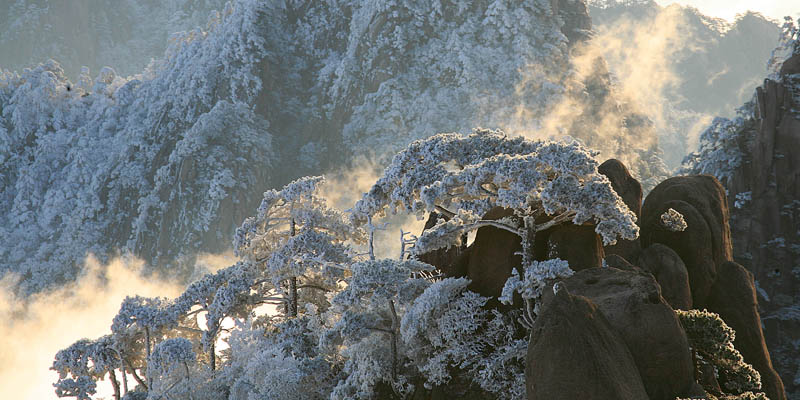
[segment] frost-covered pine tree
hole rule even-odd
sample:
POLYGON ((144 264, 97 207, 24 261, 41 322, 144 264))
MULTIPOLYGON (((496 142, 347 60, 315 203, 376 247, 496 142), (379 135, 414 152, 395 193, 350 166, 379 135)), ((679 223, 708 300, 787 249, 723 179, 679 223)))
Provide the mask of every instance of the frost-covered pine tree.
POLYGON ((524 372, 524 363, 527 346, 527 336, 520 333, 514 319, 519 315, 517 311, 511 311, 505 314, 484 308, 488 299, 466 289, 469 280, 462 278, 445 278, 432 284, 410 304, 401 322, 401 333, 409 358, 422 378, 422 386, 429 389, 438 386, 449 391, 457 391, 472 386, 483 390, 482 396, 503 399, 525 399, 524 372))
POLYGON ((733 174, 744 162, 749 145, 748 141, 752 139, 752 128, 754 128, 754 118, 755 98, 737 110, 737 116, 732 119, 717 117, 712 122, 701 134, 697 151, 691 153, 684 158, 683 162, 682 173, 699 174, 709 174, 714 176, 726 186, 733 174))
POLYGON ((149 391, 153 397, 162 397, 166 398, 177 397, 184 397, 193 398, 192 393, 195 389, 192 380, 190 368, 196 361, 196 355, 191 341, 184 338, 171 338, 163 341, 154 347, 153 351, 148 360, 147 374, 151 379, 152 384, 149 391))
POLYGON ((285 313, 288 318, 298 316, 299 290, 315 293, 318 299, 324 301, 319 295, 332 290, 343 276, 344 265, 352 261, 352 254, 346 242, 351 241, 358 242, 362 240, 362 232, 352 227, 341 212, 327 206, 326 200, 319 195, 319 185, 325 181, 322 177, 305 177, 289 183, 281 191, 271 190, 266 192, 255 216, 247 218, 237 230, 234 239, 234 249, 238 256, 260 269, 263 283, 272 285, 280 295, 285 297, 285 313))
POLYGON ((322 345, 332 348, 342 345, 341 355, 344 359, 341 379, 331 394, 332 399, 371 398, 385 385, 387 390, 400 398, 405 398, 413 391, 412 372, 407 371, 403 345, 400 337, 401 323, 407 305, 430 284, 422 277, 415 277, 417 272, 433 270, 430 265, 411 260, 380 259, 357 262, 350 267, 351 276, 346 287, 332 299, 332 304, 341 316, 334 326, 324 334, 322 345))
POLYGON ((718 380, 723 393, 715 393, 715 388, 711 387, 706 388, 711 393, 719 396, 723 399, 767 399, 761 391, 760 374, 749 364, 745 362, 739 351, 734 348, 735 332, 717 314, 702 310, 676 310, 678 318, 687 335, 691 349, 696 356, 695 367, 701 375, 707 371, 712 371, 714 376, 707 379, 700 379, 701 383, 718 380), (712 365, 710 369, 701 368, 705 365, 712 365))
POLYGON ((421 218, 428 212, 439 211, 454 217, 441 222, 421 236, 416 243, 417 252, 425 252, 454 244, 464 232, 491 225, 525 237, 528 242, 534 238, 526 236, 568 221, 579 225, 592 223, 605 244, 615 244, 618 237, 635 240, 638 233, 635 218, 612 188, 607 178, 598 172, 594 154, 576 142, 567 144, 549 141, 531 141, 521 137, 510 138, 501 131, 478 130, 467 136, 456 134, 440 134, 413 143, 395 156, 378 181, 354 206, 353 221, 362 224, 371 216, 384 215, 387 207, 393 212, 400 210, 415 214, 421 218), (496 206, 514 209, 516 215, 524 218, 522 226, 516 227, 509 221, 482 221, 479 216, 496 206), (537 222, 534 217, 546 217, 546 222, 537 222))
POLYGON ((107 373, 113 387, 116 399, 120 398, 120 389, 116 374, 121 372, 124 380, 124 368, 120 362, 120 357, 113 345, 109 334, 93 341, 84 338, 57 353, 52 368, 59 374, 59 378, 55 385, 57 397, 74 397, 78 400, 89 400, 91 395, 96 393, 96 380, 105 378, 107 373))
POLYGON ((472 394, 488 398, 521 399, 525 398, 524 377, 524 361, 528 342, 514 321, 520 314, 516 310, 505 314, 483 308, 488 299, 466 289, 470 280, 463 278, 430 279, 422 277, 434 267, 412 260, 381 259, 364 261, 353 264, 346 288, 334 297, 331 312, 337 316, 334 323, 322 335, 320 344, 329 359, 339 360, 340 375, 330 397, 337 399, 365 399, 374 397, 400 399, 422 396, 435 388, 458 396, 472 394))
POLYGON ((418 238, 414 250, 422 253, 459 243, 465 233, 487 225, 509 231, 522 237, 524 269, 532 267, 536 256, 533 251, 536 233, 566 222, 593 225, 605 244, 614 244, 618 238, 633 239, 639 235, 635 217, 612 188, 607 178, 597 172, 597 163, 592 152, 575 142, 569 144, 549 141, 531 141, 521 137, 511 138, 500 131, 478 130, 469 135, 441 134, 414 142, 396 155, 379 180, 355 205, 352 218, 358 225, 375 215, 384 215, 388 207, 393 213, 399 210, 416 214, 420 219, 425 213, 436 211, 453 217, 448 220, 442 220, 418 238), (516 217, 482 221, 481 216, 495 206, 513 209, 516 217))

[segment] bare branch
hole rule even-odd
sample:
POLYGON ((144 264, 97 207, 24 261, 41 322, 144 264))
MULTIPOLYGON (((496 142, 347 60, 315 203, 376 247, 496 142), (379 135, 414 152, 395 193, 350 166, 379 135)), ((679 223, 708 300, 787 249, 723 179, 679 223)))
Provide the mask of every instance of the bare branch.
POLYGON ((187 332, 198 333, 203 334, 201 333, 205 332, 199 329, 187 327, 180 326, 176 326, 175 329, 187 332))
POLYGON ((441 206, 437 205, 435 208, 437 209, 435 210, 441 214, 442 214, 448 218, 451 218, 455 216, 455 213, 449 210, 448 210, 441 206))
POLYGON ((397 364, 398 360, 397 347, 397 334, 399 327, 399 320, 396 311, 395 307, 394 300, 390 300, 389 303, 391 313, 392 321, 391 331, 392 341, 391 345, 392 353, 392 376, 394 382, 397 378, 397 364))
POLYGON ((302 284, 304 285, 300 285, 296 288, 300 289, 303 288, 311 288, 319 290, 326 292, 328 292, 331 290, 329 289, 318 285, 308 284, 302 284))
POLYGON ((535 226, 535 231, 539 232, 550 228, 554 226, 558 225, 571 219, 575 216, 575 212, 565 212, 544 223, 535 226))
POLYGON ((129 370, 134 379, 142 386, 146 389, 150 388, 149 387, 144 381, 136 372, 136 370, 131 364, 128 360, 124 360, 125 364, 127 364, 129 370))

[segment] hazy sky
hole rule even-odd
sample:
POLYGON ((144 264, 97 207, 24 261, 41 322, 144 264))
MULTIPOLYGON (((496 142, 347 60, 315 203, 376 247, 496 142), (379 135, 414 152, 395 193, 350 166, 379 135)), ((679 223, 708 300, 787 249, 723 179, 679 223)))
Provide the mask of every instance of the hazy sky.
POLYGON ((748 10, 756 11, 761 13, 768 17, 782 21, 784 15, 789 15, 796 19, 800 16, 800 1, 796 0, 676 0, 656 0, 657 3, 664 6, 674 3, 678 3, 684 5, 690 5, 698 9, 703 13, 707 15, 723 18, 731 21, 737 13, 742 13, 748 10))

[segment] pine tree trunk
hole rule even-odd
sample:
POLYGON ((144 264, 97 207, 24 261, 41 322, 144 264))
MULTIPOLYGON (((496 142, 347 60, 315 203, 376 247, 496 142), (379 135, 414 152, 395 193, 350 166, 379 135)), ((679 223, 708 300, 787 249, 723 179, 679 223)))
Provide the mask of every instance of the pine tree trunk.
POLYGON ((215 345, 213 342, 210 344, 209 355, 211 370, 215 371, 216 364, 215 345))
POLYGON ((289 317, 296 317, 298 313, 298 303, 297 282, 297 278, 293 276, 290 280, 290 312, 289 317))
MULTIPOLYGON (((147 358, 147 362, 151 361, 150 360, 151 350, 150 336, 149 327, 145 327, 146 352, 147 358)), ((147 373, 147 371, 145 368, 145 379, 147 382, 148 389, 152 387, 152 382, 150 378, 147 373)))
POLYGON ((535 247, 536 229, 534 225, 529 227, 525 227, 525 236, 523 239, 523 262, 521 267, 518 273, 520 273, 520 277, 524 277, 524 268, 527 266, 532 264, 535 259, 535 247))
POLYGON ((393 381, 396 381, 397 367, 398 358, 397 343, 397 339, 399 327, 399 321, 393 299, 389 302, 392 320, 391 331, 391 340, 392 362, 392 377, 393 381))
MULTIPOLYGON (((297 278, 293 276, 290 280, 289 294, 290 300, 288 317, 296 317, 298 312, 298 303, 297 282, 297 278)), ((296 235, 296 222, 292 217, 290 231, 290 236, 293 237, 296 235)))
POLYGON ((114 393, 114 399, 116 400, 120 400, 121 398, 120 390, 120 386, 115 373, 113 369, 109 370, 109 377, 114 393))

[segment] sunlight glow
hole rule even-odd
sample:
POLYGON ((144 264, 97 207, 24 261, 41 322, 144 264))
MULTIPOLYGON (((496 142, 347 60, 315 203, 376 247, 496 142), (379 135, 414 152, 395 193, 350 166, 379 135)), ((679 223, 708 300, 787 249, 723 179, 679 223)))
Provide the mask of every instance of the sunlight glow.
POLYGON ((749 10, 761 13, 765 16, 777 20, 782 21, 784 16, 789 15, 796 19, 800 16, 800 3, 793 0, 764 0, 760 1, 744 0, 655 0, 660 6, 667 6, 674 3, 695 7, 705 14, 711 16, 725 19, 729 21, 733 21, 737 14, 742 14, 749 10))

